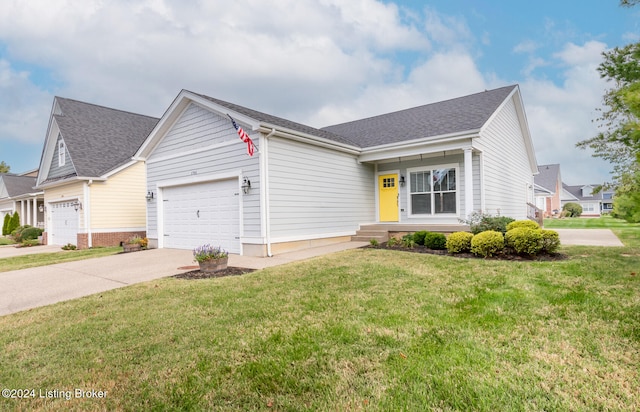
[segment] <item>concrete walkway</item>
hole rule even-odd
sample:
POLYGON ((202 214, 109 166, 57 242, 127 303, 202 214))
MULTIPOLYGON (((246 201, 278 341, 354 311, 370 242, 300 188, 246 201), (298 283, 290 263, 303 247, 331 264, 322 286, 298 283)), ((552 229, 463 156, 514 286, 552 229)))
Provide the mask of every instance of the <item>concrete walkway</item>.
POLYGON ((574 245, 593 246, 622 247, 624 245, 614 233, 609 229, 551 229, 558 232, 560 239, 562 245, 574 245))
MULTIPOLYGON (((85 296, 138 283, 165 277, 192 270, 197 266, 190 250, 164 249, 154 249, 140 252, 123 254, 7 272, 0 273, 0 316, 85 296)), ((270 258, 260 258, 234 255, 230 255, 229 262, 230 266, 258 269, 285 264, 343 250, 357 248, 368 244, 363 242, 347 242, 295 252, 286 253, 270 258)), ((60 251, 59 246, 53 251, 60 251)))

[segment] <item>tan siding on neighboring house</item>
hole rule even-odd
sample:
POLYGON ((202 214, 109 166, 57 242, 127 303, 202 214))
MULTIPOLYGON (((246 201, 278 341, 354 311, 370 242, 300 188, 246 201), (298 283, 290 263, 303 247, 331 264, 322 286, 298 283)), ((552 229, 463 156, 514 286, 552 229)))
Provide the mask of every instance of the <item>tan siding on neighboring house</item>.
POLYGON ((146 223, 146 187, 145 168, 143 162, 139 162, 109 177, 106 182, 94 182, 88 187, 91 201, 90 210, 90 221, 92 230, 116 229, 131 229, 144 230, 146 223))

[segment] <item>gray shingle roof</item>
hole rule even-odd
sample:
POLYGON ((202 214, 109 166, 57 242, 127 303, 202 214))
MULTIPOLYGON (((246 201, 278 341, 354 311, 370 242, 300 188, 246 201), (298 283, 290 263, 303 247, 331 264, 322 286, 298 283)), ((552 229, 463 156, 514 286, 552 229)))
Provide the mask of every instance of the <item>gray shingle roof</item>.
POLYGON ((359 146, 363 148, 412 140, 480 129, 508 96, 518 86, 513 85, 462 97, 359 120, 327 127, 321 129, 345 137, 353 141, 359 146))
POLYGON ((158 118, 141 115, 69 99, 56 97, 62 114, 54 116, 62 135, 78 176, 87 177, 98 177, 127 163, 135 153, 158 122, 158 118))
POLYGON ((12 198, 25 194, 30 193, 34 193, 38 191, 32 188, 36 185, 36 178, 34 177, 14 175, 15 174, 0 174, 0 178, 3 182, 7 190, 8 196, 12 198))
POLYGON ((548 165, 539 165, 538 168, 539 174, 534 177, 534 183, 546 189, 552 193, 555 193, 556 189, 556 183, 558 180, 558 176, 560 172, 560 164, 550 164, 548 165))
POLYGON ((314 136, 334 141, 340 143, 357 147, 358 145, 346 137, 335 134, 325 130, 318 129, 302 124, 251 109, 238 105, 204 95, 192 92, 189 92, 234 111, 245 115, 249 117, 265 123, 301 132, 314 136))
POLYGON ((563 183, 563 189, 565 190, 576 198, 581 201, 596 200, 602 200, 602 191, 592 196, 582 197, 582 188, 586 186, 590 186, 594 188, 600 185, 599 184, 579 185, 574 185, 570 186, 563 183))

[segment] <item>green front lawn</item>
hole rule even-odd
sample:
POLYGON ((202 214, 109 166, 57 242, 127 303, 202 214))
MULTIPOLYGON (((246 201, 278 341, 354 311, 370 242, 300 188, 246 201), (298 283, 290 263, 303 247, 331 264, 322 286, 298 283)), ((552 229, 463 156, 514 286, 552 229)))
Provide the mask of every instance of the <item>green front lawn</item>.
POLYGON ((70 391, 77 389, 107 391, 104 399, 0 399, 0 409, 47 410, 340 410, 469 410, 488 411, 523 410, 640 410, 640 313, 640 248, 566 248, 567 260, 555 262, 505 261, 455 258, 375 249, 360 249, 234 277, 189 281, 170 278, 106 292, 82 299, 0 317, 0 378, 3 388, 70 391))
POLYGON ((14 242, 11 238, 2 236, 1 238, 0 236, 0 246, 9 245, 15 244, 15 240, 14 242))
POLYGON ((64 251, 49 253, 37 253, 26 255, 0 259, 0 272, 3 272, 41 266, 45 266, 54 264, 105 256, 113 255, 122 251, 122 247, 105 247, 103 248, 95 248, 82 250, 64 251))

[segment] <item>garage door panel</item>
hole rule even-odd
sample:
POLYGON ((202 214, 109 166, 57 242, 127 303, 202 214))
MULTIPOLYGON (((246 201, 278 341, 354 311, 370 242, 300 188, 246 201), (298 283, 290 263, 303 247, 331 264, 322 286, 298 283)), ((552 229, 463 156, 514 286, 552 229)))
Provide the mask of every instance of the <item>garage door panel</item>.
POLYGON ((206 244, 219 245, 232 253, 240 253, 239 230, 240 212, 237 179, 226 180, 163 189, 164 247, 171 248, 191 249, 206 244))
POLYGON ((70 243, 76 246, 77 242, 78 225, 79 215, 72 202, 59 202, 50 204, 51 216, 51 225, 50 234, 48 238, 48 243, 55 245, 65 245, 70 243))

